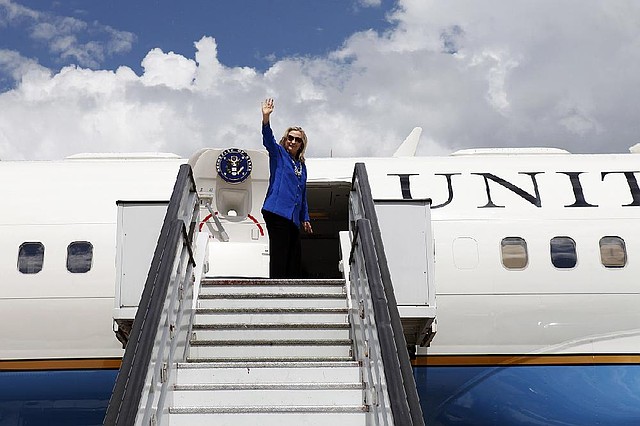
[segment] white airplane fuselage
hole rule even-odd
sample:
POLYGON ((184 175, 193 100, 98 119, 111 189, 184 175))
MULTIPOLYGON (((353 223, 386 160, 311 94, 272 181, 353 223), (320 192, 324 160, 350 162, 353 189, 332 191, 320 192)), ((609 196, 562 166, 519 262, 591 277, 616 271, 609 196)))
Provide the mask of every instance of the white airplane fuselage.
MULTIPOLYGON (((365 162, 374 199, 428 198, 432 200, 432 225, 435 242, 435 273, 437 293, 437 333, 429 348, 421 348, 415 361, 415 373, 426 419, 432 424, 464 424, 465 418, 477 424, 505 424, 520 419, 520 424, 585 424, 597 419, 631 423, 640 419, 640 285, 636 277, 640 275, 640 155, 577 155, 555 152, 529 154, 487 154, 434 157, 344 159, 308 159, 311 216, 321 222, 325 205, 312 205, 314 190, 323 191, 350 183, 355 162, 365 162), (567 243, 573 241, 574 253, 567 253, 567 243), (518 259, 511 259, 514 241, 518 259)), ((0 221, 0 393, 0 425, 38 414, 26 402, 38 400, 36 407, 43 410, 55 395, 14 397, 2 390, 16 385, 24 372, 32 372, 34 381, 48 380, 60 389, 68 388, 70 381, 80 382, 80 372, 92 372, 82 386, 111 388, 123 351, 113 332, 117 200, 155 201, 168 200, 180 164, 187 160, 175 158, 97 158, 42 162, 0 162, 0 184, 3 206, 0 221), (92 263, 88 273, 69 273, 66 260, 72 242, 90 242, 93 248, 92 263), (21 273, 18 268, 20 247, 25 243, 42 243, 45 259, 38 273, 21 273)), ((66 397, 61 418, 80 407, 92 420, 104 412, 105 390, 77 403, 73 395, 66 397)), ((344 220, 344 230, 347 224, 346 212, 333 213, 344 220)), ((259 210, 251 213, 262 223, 259 210)))

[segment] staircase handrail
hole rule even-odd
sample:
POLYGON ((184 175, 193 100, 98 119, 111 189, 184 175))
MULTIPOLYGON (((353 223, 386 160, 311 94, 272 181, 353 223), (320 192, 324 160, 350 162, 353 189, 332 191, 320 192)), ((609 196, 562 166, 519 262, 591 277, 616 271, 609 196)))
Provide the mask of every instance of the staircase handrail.
MULTIPOLYGON (((167 375, 162 370, 163 366, 151 366, 157 371, 149 372, 152 357, 159 358, 157 350, 154 354, 154 346, 160 330, 160 321, 167 308, 167 294, 177 264, 183 279, 177 287, 181 298, 186 290, 183 284, 192 285, 192 270, 195 265, 192 250, 198 215, 197 193, 191 167, 185 163, 180 168, 167 210, 141 298, 114 388, 104 420, 104 425, 124 426, 140 423, 140 419, 136 422, 143 395, 153 391, 151 383, 153 374, 167 375)), ((190 309, 192 304, 180 302, 181 308, 190 309)), ((175 351, 177 342, 173 342, 169 352, 175 351)), ((155 359, 156 365, 163 360, 155 359)))
POLYGON ((424 426, 424 421, 408 351, 391 279, 369 182, 368 175, 364 163, 356 163, 352 181, 352 191, 356 196, 350 198, 350 223, 353 246, 358 233, 365 258, 367 279, 374 308, 375 322, 381 347, 384 370, 394 424, 424 426), (369 262, 376 260, 377 267, 373 268, 369 262), (359 219, 366 219, 367 223, 359 222, 359 219))

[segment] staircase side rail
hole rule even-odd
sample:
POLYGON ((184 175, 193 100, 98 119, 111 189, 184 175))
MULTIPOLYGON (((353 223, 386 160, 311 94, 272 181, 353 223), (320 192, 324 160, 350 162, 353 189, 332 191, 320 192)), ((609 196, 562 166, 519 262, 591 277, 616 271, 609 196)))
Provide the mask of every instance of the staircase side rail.
MULTIPOLYGON (((387 377, 395 376, 400 377, 400 368, 389 368, 398 357, 393 351, 395 347, 394 343, 389 344, 388 339, 381 341, 390 333, 379 331, 378 327, 388 328, 389 322, 385 306, 386 300, 380 301, 380 295, 384 296, 382 289, 380 272, 376 260, 370 224, 367 219, 357 219, 351 244, 351 252, 348 258, 350 273, 350 298, 352 302, 351 317, 352 337, 354 341, 354 358, 363 365, 363 380, 365 384, 365 402, 369 407, 367 425, 394 425, 394 417, 398 424, 404 424, 399 420, 408 418, 408 406, 405 400, 396 401, 395 412, 391 406, 390 393, 387 384, 387 377)), ((396 388, 394 395, 403 395, 396 388)), ((395 384, 401 383, 401 380, 390 380, 395 384)))
MULTIPOLYGON (((388 368, 399 367, 401 373, 399 377, 394 374, 386 377, 393 411, 396 424, 424 425, 424 421, 408 351, 406 350, 407 346, 394 292, 377 216, 366 169, 364 163, 356 163, 352 181, 352 195, 350 199, 350 228, 355 229, 357 220, 363 218, 369 220, 375 253, 380 274, 382 290, 385 296, 389 319, 389 327, 378 327, 378 333, 391 334, 391 336, 380 337, 380 343, 384 345, 393 342, 396 353, 395 361, 385 358, 385 375, 388 368), (396 412, 401 412, 405 401, 409 408, 409 416, 403 419, 396 417, 396 412), (401 386, 397 386, 393 381, 398 381, 401 386)), ((374 294, 373 288, 370 293, 374 294)))
POLYGON ((172 401, 170 396, 175 382, 175 369, 171 368, 178 362, 185 361, 188 337, 190 335, 191 319, 193 314, 192 305, 194 297, 193 287, 195 262, 187 238, 188 233, 182 221, 176 221, 176 227, 182 231, 182 237, 177 243, 175 258, 170 273, 170 279, 156 335, 150 363, 147 369, 147 374, 139 404, 135 424, 139 425, 166 424, 168 420, 168 409, 172 401))
MULTIPOLYGON (((164 315, 164 325, 176 332, 176 319, 181 319, 182 313, 176 317, 175 307, 182 309, 191 309, 191 301, 175 303, 167 300, 167 294, 192 297, 193 280, 192 275, 194 263, 192 251, 193 239, 199 213, 195 183, 190 166, 182 164, 175 183, 141 298, 114 388, 104 420, 104 425, 135 425, 141 400, 146 407, 149 392, 155 392, 154 381, 166 382, 168 370, 163 363, 161 345, 155 348, 163 334, 167 334, 160 325, 164 315), (152 370, 156 376, 148 374, 152 370), (143 393, 147 396, 143 402, 143 393), (169 319, 168 314, 174 315, 169 319)), ((175 341, 168 353, 174 353, 181 344, 175 341)))
POLYGON ((188 164, 181 165, 176 179, 163 224, 161 230, 159 240, 164 232, 168 233, 172 220, 177 218, 182 220, 189 231, 190 240, 198 220, 194 220, 194 214, 198 214, 198 210, 194 204, 195 200, 196 190, 195 182, 191 168, 188 164))

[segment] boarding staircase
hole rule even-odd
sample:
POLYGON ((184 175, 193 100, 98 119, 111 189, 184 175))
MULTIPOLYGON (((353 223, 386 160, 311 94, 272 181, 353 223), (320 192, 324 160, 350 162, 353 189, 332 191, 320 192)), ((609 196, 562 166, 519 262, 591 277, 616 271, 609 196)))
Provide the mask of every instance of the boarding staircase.
POLYGON ((177 374, 173 392, 173 403, 169 409, 169 425, 315 425, 364 425, 367 406, 359 363, 354 360, 344 280, 206 280, 201 283, 187 360, 177 364, 177 374))
POLYGON ((205 274, 209 236, 198 232, 200 203, 191 169, 188 165, 181 166, 134 319, 124 323, 114 317, 116 334, 126 343, 126 350, 104 421, 105 425, 175 426, 186 425, 424 425, 403 331, 364 165, 357 164, 350 201, 349 232, 340 235, 342 269, 349 280, 294 280, 199 279, 205 274))

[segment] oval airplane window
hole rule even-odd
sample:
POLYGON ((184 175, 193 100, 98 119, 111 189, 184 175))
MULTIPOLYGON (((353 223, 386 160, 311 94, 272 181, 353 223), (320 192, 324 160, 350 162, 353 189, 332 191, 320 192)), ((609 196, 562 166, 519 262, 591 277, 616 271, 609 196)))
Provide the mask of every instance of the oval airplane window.
POLYGON ((468 237, 458 237, 453 242, 453 258, 455 266, 459 269, 474 269, 478 266, 479 260, 477 242, 475 239, 468 237))
POLYGON ((576 246, 575 242, 572 238, 564 236, 560 236, 558 237, 554 237, 550 242, 550 250, 552 263, 557 268, 566 269, 575 267, 577 261, 576 246))
POLYGON ((615 236, 606 236, 602 238, 599 241, 601 261, 604 266, 608 268, 621 268, 625 266, 627 259, 625 242, 622 238, 615 236))
POLYGON ((42 243, 38 242, 25 242, 19 246, 18 262, 17 266, 19 271, 24 274, 34 274, 39 272, 43 269, 44 255, 44 247, 42 243))
POLYGON ((526 242, 523 238, 517 237, 507 237, 501 240, 501 257, 503 266, 508 269, 524 269, 528 263, 528 255, 526 242))
POLYGON ((91 269, 92 261, 93 247, 91 243, 84 241, 77 241, 69 244, 67 251, 67 270, 72 273, 86 273, 91 269))

